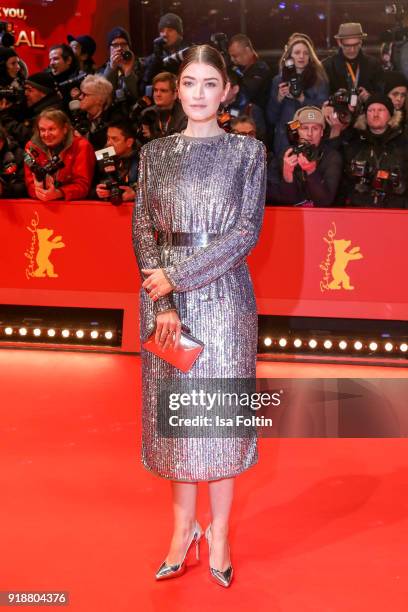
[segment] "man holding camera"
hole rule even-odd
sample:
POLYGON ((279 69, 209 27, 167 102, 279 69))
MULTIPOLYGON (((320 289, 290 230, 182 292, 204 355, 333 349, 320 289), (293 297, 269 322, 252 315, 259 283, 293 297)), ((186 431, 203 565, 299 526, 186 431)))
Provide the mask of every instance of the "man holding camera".
MULTIPOLYGON (((127 202, 135 200, 135 188, 138 177, 138 167, 139 157, 136 145, 136 136, 130 123, 126 121, 117 121, 110 124, 107 131, 107 138, 106 147, 113 147, 115 151, 116 157, 114 161, 117 177, 121 183, 118 187, 122 193, 122 201, 127 202)), ((109 200, 111 193, 109 186, 109 182, 104 181, 104 169, 102 163, 97 170, 97 180, 99 181, 96 187, 96 194, 99 199, 109 200)))
POLYGON ((123 97, 134 103, 138 98, 139 66, 134 53, 131 49, 130 35, 123 27, 117 26, 108 34, 108 44, 110 52, 110 57, 108 61, 99 72, 103 76, 112 84, 114 92, 122 92, 123 97))
POLYGON ((356 92, 360 102, 366 101, 370 94, 381 90, 384 75, 380 61, 364 53, 362 49, 363 41, 367 35, 363 31, 360 23, 342 23, 335 37, 338 45, 338 52, 322 61, 329 80, 330 95, 341 89, 356 92))
POLYGON ((360 116, 354 127, 354 137, 345 147, 346 172, 342 186, 342 191, 346 205, 357 207, 402 208, 408 208, 407 188, 408 172, 408 141, 401 124, 401 111, 395 111, 392 101, 387 95, 375 94, 370 97, 365 106, 365 114, 360 116))
POLYGON ((144 66, 145 65, 141 87, 141 96, 146 94, 145 88, 152 83, 154 77, 163 71, 170 72, 176 74, 180 63, 179 58, 172 56, 176 55, 189 45, 183 40, 183 23, 181 18, 177 15, 173 13, 167 13, 161 17, 158 24, 159 36, 153 42, 153 53, 145 58, 144 66))
POLYGON ((325 126, 325 119, 321 109, 313 106, 306 106, 296 112, 290 126, 297 132, 291 136, 296 141, 286 151, 283 157, 283 168, 279 169, 277 157, 272 161, 268 173, 268 181, 267 198, 271 204, 277 204, 303 206, 331 206, 335 200, 342 173, 342 159, 339 151, 327 146, 322 140, 325 126))

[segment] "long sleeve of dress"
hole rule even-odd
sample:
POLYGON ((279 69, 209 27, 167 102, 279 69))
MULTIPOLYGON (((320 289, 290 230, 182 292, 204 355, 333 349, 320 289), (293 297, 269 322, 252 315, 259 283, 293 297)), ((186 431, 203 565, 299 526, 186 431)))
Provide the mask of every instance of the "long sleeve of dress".
POLYGON ((201 250, 178 263, 165 268, 165 272, 175 291, 180 292, 197 289, 210 283, 219 277, 243 259, 256 244, 262 223, 265 200, 266 166, 265 148, 260 142, 248 169, 243 190, 241 214, 233 228, 201 250))
MULTIPOLYGON (((139 178, 134 208, 133 210, 132 231, 133 246, 140 272, 143 269, 156 269, 161 267, 160 251, 155 238, 155 232, 150 214, 149 215, 148 195, 146 187, 148 170, 147 165, 146 152, 143 148, 140 155, 139 170, 139 178)), ((167 310, 174 309, 174 304, 171 295, 167 295, 158 299, 154 304, 154 310, 156 314, 167 310)))

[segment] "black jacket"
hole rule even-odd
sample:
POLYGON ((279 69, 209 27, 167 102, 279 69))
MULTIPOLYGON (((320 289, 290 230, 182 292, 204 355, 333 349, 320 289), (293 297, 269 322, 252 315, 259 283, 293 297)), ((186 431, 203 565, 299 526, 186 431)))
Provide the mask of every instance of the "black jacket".
POLYGON ((322 143, 319 149, 320 158, 315 171, 309 175, 303 172, 299 165, 295 168, 293 184, 285 182, 282 176, 282 161, 274 157, 269 165, 267 177, 267 203, 273 205, 301 205, 305 203, 309 206, 326 207, 337 204, 336 197, 341 177, 343 164, 341 154, 336 150, 322 143))
POLYGON ((354 136, 344 149, 345 163, 345 172, 341 187, 341 196, 346 206, 361 207, 394 208, 408 208, 408 140, 401 125, 397 124, 399 116, 396 112, 386 131, 380 135, 373 134, 360 120, 359 129, 355 129, 354 136), (374 177, 379 170, 395 173, 394 185, 388 184, 384 190, 378 181, 374 186, 374 177), (356 176, 357 168, 362 168, 364 164, 367 171, 367 178, 356 176))
POLYGON ((258 59, 256 62, 243 71, 240 86, 240 93, 245 96, 246 102, 255 104, 265 110, 268 99, 270 87, 271 87, 272 75, 270 68, 267 63, 258 59))
POLYGON ((1 198, 22 198, 27 196, 24 178, 24 151, 10 138, 8 138, 0 151, 0 174, 1 198))
MULTIPOLYGON (((356 74, 357 66, 361 68, 357 87, 362 86, 370 93, 382 92, 384 75, 380 61, 360 51, 356 59, 349 62, 356 74)), ((348 71, 346 65, 346 58, 340 48, 335 54, 327 58, 323 61, 323 65, 326 71, 329 81, 329 89, 331 94, 342 88, 350 90, 352 86, 348 71)))

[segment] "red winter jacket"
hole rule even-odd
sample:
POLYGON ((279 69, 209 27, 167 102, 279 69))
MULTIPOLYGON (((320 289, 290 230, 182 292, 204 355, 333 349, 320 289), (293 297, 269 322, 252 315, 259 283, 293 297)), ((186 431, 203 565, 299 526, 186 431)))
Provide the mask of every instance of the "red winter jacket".
MULTIPOLYGON (((95 163, 95 154, 93 148, 86 139, 80 136, 75 136, 69 135, 64 149, 60 152, 59 156, 64 163, 64 167, 59 170, 53 176, 55 185, 64 195, 65 200, 75 200, 86 199, 90 190, 93 178, 95 163)), ((26 145, 25 150, 30 154, 30 149, 34 149, 38 154, 36 161, 41 165, 48 163, 50 159, 50 155, 45 145, 35 136, 26 145)), ((30 197, 36 198, 34 183, 34 176, 29 166, 25 163, 25 180, 28 193, 30 197)))

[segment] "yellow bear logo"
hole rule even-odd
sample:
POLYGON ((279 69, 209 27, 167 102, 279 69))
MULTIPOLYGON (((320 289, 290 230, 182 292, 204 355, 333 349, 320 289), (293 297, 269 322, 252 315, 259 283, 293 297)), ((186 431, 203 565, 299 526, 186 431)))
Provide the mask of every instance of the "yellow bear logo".
POLYGON ((65 247, 61 236, 57 236, 50 240, 54 230, 46 228, 37 228, 36 232, 38 240, 38 251, 36 257, 37 269, 33 271, 33 276, 38 277, 59 277, 54 271, 54 267, 49 258, 52 250, 65 247))
MULTIPOLYGON (((332 281, 328 284, 328 288, 334 290, 339 290, 342 288, 348 290, 352 290, 355 288, 350 283, 350 277, 346 272, 346 268, 349 262, 349 261, 362 259, 363 255, 360 251, 360 247, 356 246, 348 250, 351 244, 351 240, 337 239, 333 240, 335 258, 331 269, 332 281)), ((327 243, 329 241, 325 239, 327 243)))

